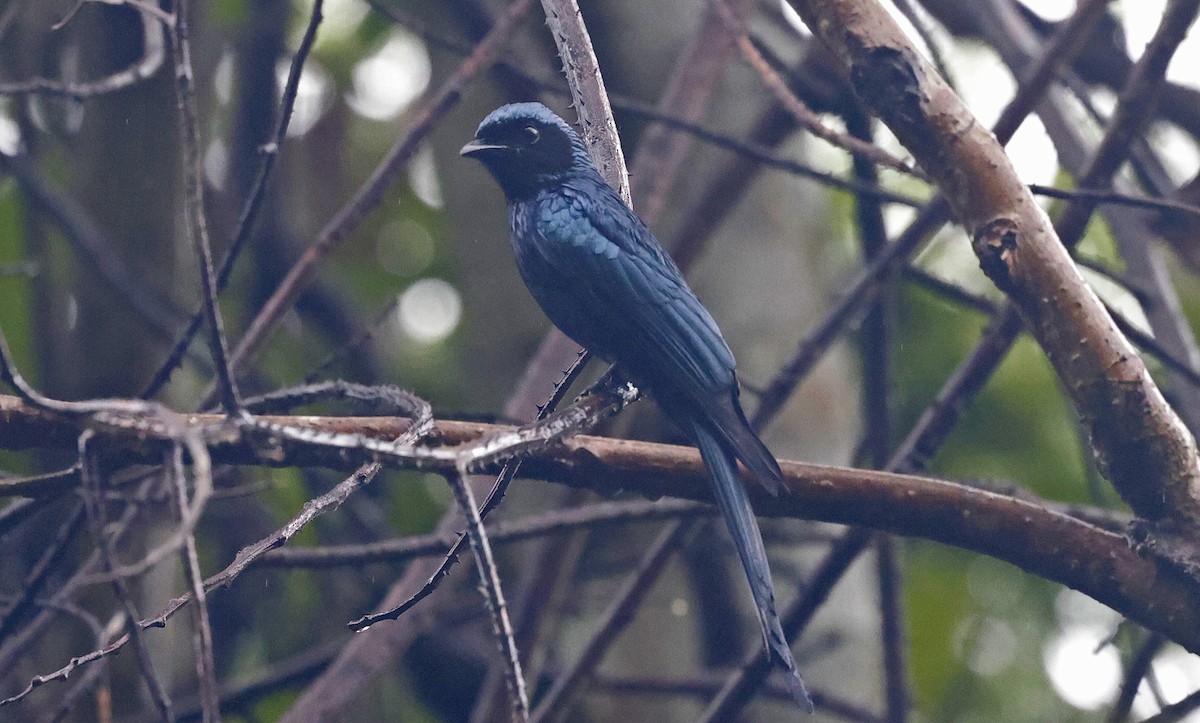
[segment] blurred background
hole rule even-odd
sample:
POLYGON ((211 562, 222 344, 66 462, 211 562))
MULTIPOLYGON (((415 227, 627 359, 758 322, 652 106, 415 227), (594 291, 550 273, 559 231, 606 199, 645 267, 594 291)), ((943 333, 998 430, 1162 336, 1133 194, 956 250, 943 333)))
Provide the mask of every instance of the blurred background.
MULTIPOLYGON (((492 69, 470 81, 461 99, 423 141, 383 200, 325 261, 267 345, 240 373, 244 393, 255 394, 317 378, 400 385, 431 401, 439 417, 521 422, 529 410, 506 407, 550 327, 515 275, 502 194, 482 168, 457 156, 485 114, 503 102, 538 98, 573 121, 552 40, 536 3, 492 69)), ((44 392, 64 400, 139 394, 200 299, 195 261, 183 226, 179 143, 168 48, 166 67, 125 89, 81 99, 55 94, 0 94, 0 324, 24 373, 44 392)), ((853 278, 865 258, 855 194, 730 148, 729 138, 840 179, 855 176, 850 155, 797 129, 753 68, 733 52, 700 119, 681 170, 652 226, 668 247, 694 244, 687 276, 737 354, 748 406, 853 278)), ((488 0, 327 0, 266 200, 221 301, 228 332, 234 343, 285 274, 415 121, 507 4, 488 0)), ((1101 720, 1108 715, 1130 660, 1147 646, 1148 634, 1086 597, 989 558, 920 540, 897 540, 888 554, 897 558, 912 721, 1101 720)), ((946 226, 920 247, 910 266, 973 296, 975 307, 908 273, 895 275, 885 291, 886 364, 877 365, 861 314, 808 374, 764 436, 778 457, 852 466, 881 465, 869 442, 871 369, 884 369, 893 447, 977 340, 988 318, 977 302, 1002 298, 980 271, 961 227, 946 226)), ((760 642, 731 546, 718 524, 690 538, 605 659, 571 720, 694 720, 725 670, 760 642)), ((232 720, 276 720, 348 640, 345 622, 375 609, 404 564, 376 563, 321 569, 255 568, 209 598, 221 684, 265 683, 226 709, 232 720)), ((311 12, 311 0, 213 0, 194 4, 192 25, 209 227, 218 257, 227 248, 275 127, 281 87, 311 12)), ((1119 508, 1043 355, 1027 336, 1018 342, 927 468, 932 475, 1020 488, 1056 501, 1119 508)), ((455 721, 505 712, 476 704, 496 650, 468 560, 431 599, 421 634, 357 696, 342 720, 455 721)), ((628 159, 662 126, 650 114, 708 14, 702 0, 582 0, 628 159)), ((147 54, 146 20, 129 4, 0 1, 0 84, 39 77, 79 82, 118 72, 147 54)), ((878 563, 864 554, 839 584, 795 647, 805 678, 827 701, 813 720, 883 720, 878 563)), ((525 654, 533 690, 543 690, 572 660, 661 523, 643 522, 550 538, 567 563, 545 607, 540 643, 525 654)), ((322 469, 226 469, 200 530, 202 569, 213 573, 342 478, 322 469)), ((891 7, 985 125, 993 122, 1015 89, 1014 70, 976 19, 954 2, 891 7)), ((439 476, 390 472, 294 538, 293 545, 355 544, 429 532, 453 501, 439 476)), ((765 0, 747 6, 751 39, 827 125, 869 133, 893 154, 906 155, 886 130, 871 127, 791 8, 765 0)), ((1200 39, 1190 38, 1170 66, 1170 89, 1145 143, 1179 199, 1200 165, 1200 39)), ((1166 0, 1115 0, 1075 69, 1084 96, 1103 115, 1112 111, 1124 74, 1157 27, 1166 0)), ((75 677, 38 689, 6 719, 97 719, 97 690, 110 690, 116 720, 154 718, 129 652, 81 691, 75 677)), ((82 614, 62 616, 2 669, 4 697, 95 646, 87 618, 107 622, 113 595, 97 584, 74 599, 82 614)), ((822 556, 835 526, 780 519, 763 523, 782 600, 790 602, 822 556)), ((1150 328, 1107 220, 1098 216, 1078 250, 1097 293, 1142 329, 1150 328)), ((75 503, 65 498, 48 504, 0 538, 0 596, 17 591, 75 503)), ((1200 688, 1200 661, 1160 641, 1131 710, 1140 719, 1200 688)), ((1030 117, 1007 148, 1025 182, 1069 187, 1073 172, 1041 120, 1030 117)), ((182 617, 146 640, 182 716, 195 701, 189 629, 182 617)), ((1161 258, 1188 320, 1200 318, 1193 232, 1166 218, 1161 258)), ((212 378, 202 341, 157 397, 179 410, 196 409, 212 378)), ((558 507, 574 494, 536 480, 519 480, 496 515, 511 520, 558 507)), ((149 616, 183 589, 180 570, 164 563, 135 580, 138 610, 149 616)), ((507 594, 516 601, 544 549, 538 538, 499 549, 507 594)), ((1076 8, 1070 0, 1028 0, 1008 5, 1043 39, 1076 8)), ((678 442, 645 401, 615 422, 615 433, 678 442)), ((46 471, 71 461, 40 453, 0 452, 0 469, 12 477, 46 471)), ((928 200, 931 188, 911 176, 883 170, 878 183, 907 199, 928 200)), ((1086 144, 1101 132, 1078 99, 1054 100, 1086 144)), ((794 714, 787 701, 767 694, 745 709, 745 720, 778 720, 794 714)), ((910 204, 887 203, 880 210, 891 239, 916 215, 910 204)), ((139 529, 134 551, 170 534, 170 516, 159 513, 139 529)), ((64 546, 63 559, 83 559, 92 547, 86 532, 64 546)), ((17 619, 0 639, 11 646, 24 621, 17 619)), ((539 380, 537 398, 548 397, 557 376, 539 380)), ((46 583, 51 591, 71 573, 66 565, 46 583)))

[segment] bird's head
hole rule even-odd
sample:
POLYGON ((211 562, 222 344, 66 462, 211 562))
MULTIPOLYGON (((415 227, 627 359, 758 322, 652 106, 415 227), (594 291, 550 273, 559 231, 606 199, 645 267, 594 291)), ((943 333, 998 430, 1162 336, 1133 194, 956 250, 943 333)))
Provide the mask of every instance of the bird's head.
POLYGON ((562 181, 573 170, 591 166, 582 142, 569 125, 541 103, 518 103, 503 106, 489 114, 479 126, 474 139, 461 149, 461 155, 476 159, 483 163, 501 186, 510 201, 521 200, 562 181))

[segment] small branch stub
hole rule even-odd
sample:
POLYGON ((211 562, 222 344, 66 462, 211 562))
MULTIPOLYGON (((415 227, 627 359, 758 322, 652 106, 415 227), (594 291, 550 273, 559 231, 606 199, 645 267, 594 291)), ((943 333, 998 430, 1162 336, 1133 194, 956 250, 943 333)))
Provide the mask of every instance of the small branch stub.
POLYGON ((1009 218, 999 218, 988 222, 976 229, 973 238, 973 247, 983 270, 996 286, 1007 294, 1012 295, 1015 289, 1012 279, 1011 268, 1015 261, 1019 236, 1019 226, 1009 218))

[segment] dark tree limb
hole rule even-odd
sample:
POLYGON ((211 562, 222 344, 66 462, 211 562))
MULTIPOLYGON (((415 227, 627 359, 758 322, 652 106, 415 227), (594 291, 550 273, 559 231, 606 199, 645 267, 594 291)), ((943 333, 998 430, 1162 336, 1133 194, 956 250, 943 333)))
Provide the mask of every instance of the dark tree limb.
MULTIPOLYGON (((995 556, 1032 573, 1078 589, 1195 652, 1200 652, 1200 620, 1193 614, 1195 583, 1165 565, 1163 560, 1130 548, 1127 539, 1027 500, 925 477, 788 462, 782 463, 789 495, 773 498, 755 489, 750 494, 759 513, 866 526, 903 535, 921 537, 995 556)), ((579 435, 542 448, 522 465, 529 476, 607 493, 622 489, 645 495, 710 500, 707 478, 698 454, 691 448, 579 435)), ((347 468, 377 454, 370 449, 392 450, 389 463, 438 471, 453 471, 458 453, 424 453, 406 461, 398 448, 382 442, 369 448, 337 447, 335 453, 308 442, 273 448, 267 463, 347 468)), ((12 397, 0 396, 0 448, 27 448, 33 445, 71 448, 78 433, 73 420, 31 409, 12 397)), ((298 418, 265 418, 268 423, 319 430, 318 434, 369 435, 381 440, 398 438, 409 426, 406 421, 386 418, 298 418)), ((226 427, 220 438, 209 443, 213 463, 262 465, 264 459, 260 432, 226 427)), ((505 431, 505 439, 520 439, 505 428, 481 423, 436 421, 431 434, 445 445, 469 444, 483 436, 505 431)), ((153 441, 159 430, 104 429, 106 445, 134 450, 153 441)), ((486 450, 482 471, 498 470, 503 460, 486 450)), ((195 415, 191 422, 203 426, 221 421, 214 415, 195 415)))

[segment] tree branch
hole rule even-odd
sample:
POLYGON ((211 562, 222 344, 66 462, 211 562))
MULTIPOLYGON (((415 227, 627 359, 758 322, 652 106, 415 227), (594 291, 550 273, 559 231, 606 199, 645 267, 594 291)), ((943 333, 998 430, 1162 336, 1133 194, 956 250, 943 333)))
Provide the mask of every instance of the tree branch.
MULTIPOLYGON (((1053 229, 1023 185, 994 137, 984 129, 921 56, 887 13, 873 0, 790 0, 808 24, 847 66, 853 85, 941 187, 973 239, 973 246, 985 271, 1016 304, 1057 371, 1090 432, 1099 461, 1116 488, 1138 513, 1158 523, 1175 523, 1192 530, 1200 526, 1200 468, 1194 439, 1165 401, 1142 362, 1077 271, 1053 229)), ((1164 26, 1173 27, 1194 13, 1198 0, 1186 0, 1170 4, 1164 26)), ((1164 39, 1161 51, 1143 56, 1146 75, 1175 47, 1164 39)), ((1171 39, 1182 33, 1163 33, 1171 39)))
MULTIPOLYGON (((787 494, 774 499, 758 488, 750 493, 759 514, 859 525, 902 535, 926 538, 996 557, 1037 575, 1081 591, 1194 652, 1200 653, 1200 623, 1193 611, 1200 586, 1160 560, 1130 547, 1128 539, 1030 501, 933 478, 783 461, 787 494)), ((652 498, 667 496, 708 501, 712 498, 699 454, 692 448, 579 435, 538 451, 522 465, 527 476, 608 493, 631 491, 652 498)), ((262 435, 223 425, 223 437, 209 442, 213 462, 230 464, 319 465, 348 470, 373 456, 366 448, 329 450, 301 443, 262 449, 262 435)), ((75 420, 29 408, 14 397, 0 395, 0 448, 72 448, 78 433, 75 420)), ((325 433, 368 435, 377 439, 396 439, 410 426, 406 420, 389 418, 325 418, 308 416, 265 418, 268 422, 325 433)), ((497 425, 438 420, 430 436, 445 445, 468 444, 495 433, 512 434, 511 429, 497 425)), ((107 444, 133 453, 149 444, 161 444, 160 431, 113 428, 101 430, 107 444)), ((390 464, 449 472, 456 468, 453 454, 434 464, 392 457, 390 464)), ((204 426, 221 422, 217 415, 192 415, 188 423, 204 426)), ((492 458, 481 471, 498 472, 502 461, 492 458)))

